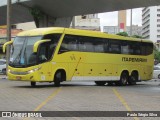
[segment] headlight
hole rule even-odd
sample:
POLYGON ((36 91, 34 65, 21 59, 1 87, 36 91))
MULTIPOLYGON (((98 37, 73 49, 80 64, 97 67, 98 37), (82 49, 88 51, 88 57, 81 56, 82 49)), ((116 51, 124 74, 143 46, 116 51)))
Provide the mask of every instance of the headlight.
POLYGON ((8 72, 12 73, 10 74, 20 75, 24 75, 32 73, 42 68, 40 67, 36 68, 25 72, 22 72, 12 71, 8 69, 8 72))
POLYGON ((40 67, 27 71, 28 74, 32 73, 42 68, 40 67))

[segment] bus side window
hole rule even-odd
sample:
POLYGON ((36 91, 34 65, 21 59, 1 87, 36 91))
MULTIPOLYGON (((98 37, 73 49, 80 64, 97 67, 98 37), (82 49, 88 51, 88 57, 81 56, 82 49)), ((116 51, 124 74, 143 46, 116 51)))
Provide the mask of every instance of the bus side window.
POLYGON ((79 41, 78 47, 79 45, 79 51, 83 51, 81 52, 86 51, 86 47, 84 42, 83 41, 79 41))
POLYGON ((107 47, 105 43, 105 40, 102 38, 96 38, 94 41, 94 46, 95 52, 102 53, 104 53, 107 47), (106 47, 106 48, 105 49, 105 47, 106 47))
POLYGON ((59 53, 62 53, 70 51, 78 51, 77 38, 77 36, 71 35, 65 35, 62 43, 60 48, 59 53))
POLYGON ((47 51, 48 45, 47 47, 46 43, 42 43, 40 46, 38 52, 39 50, 38 55, 38 61, 39 63, 43 63, 43 62, 47 61, 47 57, 48 55, 47 51))
POLYGON ((109 40, 109 52, 112 53, 120 54, 120 41, 118 40, 109 40))
POLYGON ((141 49, 140 45, 141 47, 141 42, 130 42, 129 44, 130 48, 129 46, 130 50, 130 54, 133 55, 140 55, 141 53, 141 49))
POLYGON ((121 53, 124 54, 129 54, 129 46, 128 41, 121 41, 121 53))
POLYGON ((109 40, 108 39, 104 39, 104 52, 107 53, 109 52, 109 40))
POLYGON ((140 48, 141 46, 141 55, 146 55, 146 43, 142 42, 140 48))
POLYGON ((153 53, 153 44, 151 43, 147 43, 146 48, 146 55, 149 55, 153 53))
POLYGON ((52 41, 47 45, 48 47, 47 51, 48 53, 48 59, 52 59, 51 58, 54 52, 60 38, 61 34, 48 34, 44 36, 43 39, 49 39, 52 41))
POLYGON ((94 47, 92 42, 87 41, 86 43, 85 41, 85 46, 86 50, 84 51, 89 52, 94 52, 94 47))
POLYGON ((68 49, 71 51, 77 51, 77 46, 76 41, 72 40, 69 40, 68 45, 68 49))

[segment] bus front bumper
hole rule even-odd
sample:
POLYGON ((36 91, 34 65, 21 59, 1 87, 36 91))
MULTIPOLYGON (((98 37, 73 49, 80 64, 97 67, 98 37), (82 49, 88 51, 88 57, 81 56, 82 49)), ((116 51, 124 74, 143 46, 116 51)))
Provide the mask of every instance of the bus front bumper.
POLYGON ((35 82, 38 81, 36 82, 40 81, 39 74, 38 73, 38 69, 33 69, 25 71, 24 71, 20 69, 9 69, 7 73, 9 73, 7 75, 9 80, 18 81, 33 81, 35 82))

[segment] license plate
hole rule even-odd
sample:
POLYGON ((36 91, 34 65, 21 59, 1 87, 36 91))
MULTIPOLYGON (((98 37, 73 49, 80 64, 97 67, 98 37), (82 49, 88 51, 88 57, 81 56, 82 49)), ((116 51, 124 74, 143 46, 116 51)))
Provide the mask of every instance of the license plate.
POLYGON ((21 77, 20 76, 16 76, 17 81, 18 80, 21 80, 21 77))

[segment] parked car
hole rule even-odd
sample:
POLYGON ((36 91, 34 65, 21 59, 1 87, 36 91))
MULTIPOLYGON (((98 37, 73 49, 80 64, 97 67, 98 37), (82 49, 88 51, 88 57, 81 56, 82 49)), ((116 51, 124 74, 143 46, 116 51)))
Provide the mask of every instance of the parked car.
POLYGON ((153 79, 160 79, 160 66, 154 66, 153 75, 153 79))
POLYGON ((0 73, 6 74, 6 60, 4 59, 0 59, 0 73))

